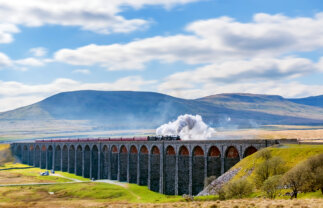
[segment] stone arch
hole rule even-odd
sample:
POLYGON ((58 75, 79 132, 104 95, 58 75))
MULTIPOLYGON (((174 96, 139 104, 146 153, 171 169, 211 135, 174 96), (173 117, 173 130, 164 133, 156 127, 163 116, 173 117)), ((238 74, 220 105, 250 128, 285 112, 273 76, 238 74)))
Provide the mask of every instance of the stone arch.
POLYGON ((173 146, 169 145, 166 149, 166 155, 176 155, 176 154, 175 150, 173 146))
POLYGON ((192 155, 193 155, 192 160, 192 193, 193 195, 197 195, 199 192, 203 190, 204 184, 204 178, 205 174, 204 172, 205 166, 204 155, 204 151, 201 146, 196 146, 193 148, 192 155))
POLYGON ((142 145, 140 149, 139 156, 139 185, 147 185, 148 183, 148 152, 149 154, 148 148, 144 145, 142 145))
POLYGON ((239 153, 236 147, 232 146, 230 146, 226 149, 225 153, 224 170, 225 172, 229 170, 232 167, 238 162, 240 161, 239 153))
POLYGON ((189 151, 187 147, 185 146, 181 146, 179 150, 179 155, 184 155, 189 156, 189 151))
POLYGON ((46 156, 47 150, 47 149, 45 145, 42 145, 41 148, 41 159, 40 166, 43 170, 44 169, 46 168, 46 164, 47 158, 46 160, 47 154, 46 156))
POLYGON ((122 145, 120 149, 119 162, 119 168, 120 166, 119 171, 120 171, 119 174, 119 181, 127 181, 127 174, 128 158, 128 151, 125 145, 122 145))
POLYGON ((217 157, 221 157, 221 153, 219 149, 217 149, 219 148, 215 146, 211 146, 209 149, 208 154, 208 156, 217 157))
POLYGON ((61 168, 61 149, 60 145, 57 145, 55 149, 55 159, 54 166, 54 170, 59 170, 60 172, 61 168))
POLYGON ((207 177, 214 176, 219 177, 221 174, 221 153, 217 146, 211 146, 208 151, 207 158, 207 177))
POLYGON ((153 146, 151 149, 150 162, 150 188, 152 191, 159 192, 160 186, 160 151, 158 147, 157 146, 153 146))
POLYGON ((22 155, 22 161, 24 164, 28 164, 29 156, 28 148, 27 145, 25 145, 23 146, 22 155))
POLYGON ((183 146, 180 147, 178 153, 179 151, 178 160, 178 195, 189 194, 189 164, 190 166, 189 159, 189 151, 187 147, 183 145, 183 146))
POLYGON ((91 163, 92 164, 91 167, 92 171, 91 169, 91 178, 98 179, 98 171, 99 163, 98 165, 99 159, 98 160, 99 156, 99 153, 98 148, 95 144, 92 148, 92 152, 91 163))
POLYGON ((29 145, 29 165, 32 166, 34 165, 34 155, 35 157, 34 150, 34 146, 33 145, 29 145))
POLYGON ((245 158, 246 157, 258 151, 257 150, 254 146, 250 146, 245 149, 243 157, 245 158))
POLYGON ((91 158, 91 151, 89 145, 86 145, 84 148, 84 162, 83 173, 83 177, 88 178, 90 178, 90 174, 91 158))
POLYGON ((111 161, 110 160, 111 168, 111 179, 113 180, 117 180, 118 174, 118 159, 119 161, 118 154, 118 149, 116 145, 113 145, 111 148, 111 153, 110 157, 111 161))
POLYGON ((49 145, 47 149, 47 169, 51 169, 55 168, 53 166, 53 146, 51 145, 49 145))
POLYGON ((62 151, 62 171, 67 172, 68 170, 68 149, 67 145, 64 145, 62 151))
POLYGON ((165 194, 168 195, 175 195, 175 179, 176 167, 175 169, 176 163, 176 154, 175 150, 173 146, 169 145, 170 146, 167 146, 166 150, 164 172, 165 173, 164 177, 165 177, 164 181, 165 185, 165 194))
POLYGON ((76 151, 76 175, 81 176, 82 176, 82 171, 83 173, 82 167, 83 169, 83 149, 81 145, 78 145, 76 151))
POLYGON ((108 146, 106 145, 104 145, 101 152, 101 178, 104 179, 108 179, 108 170, 109 166, 108 168, 109 155, 108 146))
POLYGON ((151 154, 155 155, 156 154, 160 154, 160 151, 158 147, 157 146, 153 146, 151 149, 151 154))
POLYGON ((40 167, 41 154, 39 145, 36 145, 35 150, 35 157, 34 166, 36 167, 40 167))
POLYGON ((69 163, 68 168, 69 166, 68 170, 69 168, 68 172, 71 173, 75 173, 75 149, 74 145, 70 145, 68 153, 69 155, 69 161, 68 161, 69 163))
POLYGON ((133 144, 130 148, 129 163, 129 182, 132 183, 137 183, 137 171, 138 155, 138 151, 136 146, 134 145, 133 144))
POLYGON ((17 158, 20 162, 22 159, 22 149, 21 145, 17 145, 16 152, 17 158))

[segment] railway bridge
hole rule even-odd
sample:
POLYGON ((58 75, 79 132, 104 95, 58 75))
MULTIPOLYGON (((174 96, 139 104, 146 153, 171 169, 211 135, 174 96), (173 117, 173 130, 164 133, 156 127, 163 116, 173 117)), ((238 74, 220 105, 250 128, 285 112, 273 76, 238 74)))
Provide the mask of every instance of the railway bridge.
POLYGON ((184 141, 182 140, 168 141, 81 141, 75 142, 64 141, 58 142, 53 142, 13 143, 11 147, 15 155, 22 163, 41 168, 58 170, 71 173, 88 178, 117 180, 124 182, 135 183, 139 185, 146 185, 151 190, 169 195, 180 195, 184 194, 197 195, 203 188, 205 178, 214 175, 218 177, 243 158, 261 149, 279 142, 275 140, 199 140, 184 141))

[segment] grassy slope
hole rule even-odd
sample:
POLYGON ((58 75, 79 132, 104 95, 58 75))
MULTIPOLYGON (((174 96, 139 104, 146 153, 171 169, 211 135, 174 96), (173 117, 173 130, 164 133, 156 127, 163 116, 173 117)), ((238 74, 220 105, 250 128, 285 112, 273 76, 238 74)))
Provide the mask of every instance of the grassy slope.
MULTIPOLYGON (((305 160, 314 155, 321 153, 323 153, 323 145, 296 145, 291 144, 289 145, 284 145, 272 147, 267 148, 271 151, 272 156, 278 156, 282 158, 286 164, 285 165, 287 170, 293 167, 300 162, 305 160)), ((249 156, 242 160, 233 167, 232 166, 233 169, 237 168, 241 168, 241 169, 238 173, 233 179, 234 180, 245 176, 259 164, 263 161, 257 157, 257 153, 249 156)), ((248 177, 251 181, 254 177, 253 171, 248 177)))

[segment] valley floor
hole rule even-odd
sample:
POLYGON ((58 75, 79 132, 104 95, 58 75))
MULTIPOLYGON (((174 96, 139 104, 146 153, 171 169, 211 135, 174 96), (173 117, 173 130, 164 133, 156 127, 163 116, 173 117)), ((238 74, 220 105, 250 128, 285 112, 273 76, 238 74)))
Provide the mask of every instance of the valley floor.
POLYGON ((233 207, 237 208, 248 207, 280 208, 285 207, 318 207, 323 207, 323 198, 316 198, 321 197, 321 193, 315 193, 309 200, 308 198, 293 200, 283 199, 271 200, 258 198, 248 199, 242 199, 219 201, 215 196, 203 197, 196 197, 194 201, 187 202, 180 196, 167 196, 150 191, 147 187, 124 183, 111 184, 109 181, 101 181, 91 182, 90 180, 70 174, 57 171, 56 174, 48 176, 41 176, 38 174, 44 170, 20 164, 7 163, 0 166, 0 186, 8 184, 17 184, 14 186, 4 186, 0 187, 0 207, 42 207, 46 208, 69 207, 75 208, 90 207, 123 207, 144 208, 152 207, 156 208, 181 207, 198 207, 205 208, 226 207, 228 208, 233 207))

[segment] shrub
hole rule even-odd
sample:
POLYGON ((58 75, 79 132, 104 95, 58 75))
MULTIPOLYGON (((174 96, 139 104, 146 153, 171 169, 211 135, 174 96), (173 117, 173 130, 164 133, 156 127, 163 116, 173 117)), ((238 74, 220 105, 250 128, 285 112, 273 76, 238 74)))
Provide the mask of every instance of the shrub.
POLYGON ((288 187, 292 189, 293 193, 291 194, 291 198, 295 197, 296 198, 297 198, 297 194, 300 190, 304 183, 304 164, 299 164, 290 170, 286 173, 285 174, 283 180, 284 180, 284 184, 288 186, 288 187))
POLYGON ((323 154, 318 154, 320 155, 314 156, 303 162, 299 164, 293 168, 284 175, 284 181, 286 185, 290 187, 293 191, 293 193, 291 197, 293 197, 297 198, 297 192, 300 191, 306 192, 313 191, 320 189, 323 195, 323 154))
POLYGON ((268 178, 263 184, 262 189, 266 194, 267 197, 273 199, 275 198, 280 191, 281 180, 282 176, 280 175, 276 175, 268 178))
POLYGON ((252 192, 252 184, 245 179, 241 179, 234 181, 230 182, 224 187, 225 197, 228 198, 242 198, 247 196, 251 194, 252 192))
POLYGON ((272 157, 271 153, 269 149, 263 149, 257 152, 257 157, 260 158, 265 159, 263 160, 268 160, 272 157))
POLYGON ((216 180, 216 176, 210 176, 206 178, 205 177, 204 184, 204 188, 205 188, 209 185, 215 180, 216 180))
POLYGON ((283 160, 279 157, 273 157, 267 160, 266 160, 258 165, 255 170, 255 182, 258 188, 262 186, 264 181, 265 181, 271 176, 277 175, 281 174, 285 172, 284 164, 285 164, 283 160))

